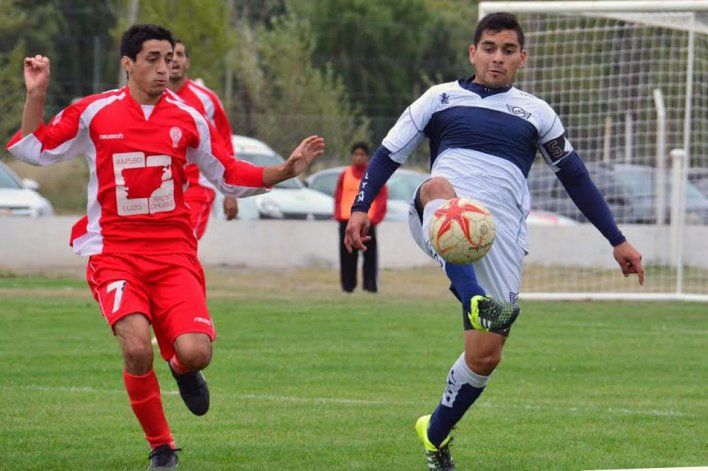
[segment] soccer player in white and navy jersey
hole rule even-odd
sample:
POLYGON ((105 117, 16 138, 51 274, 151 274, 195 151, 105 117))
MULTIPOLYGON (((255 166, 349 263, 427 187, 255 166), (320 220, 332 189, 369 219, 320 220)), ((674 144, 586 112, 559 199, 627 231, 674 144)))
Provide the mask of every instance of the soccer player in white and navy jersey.
MULTIPOLYGON (((184 42, 179 39, 175 39, 174 55, 171 65, 168 87, 187 103, 204 114, 217 131, 223 142, 225 149, 233 156, 232 129, 225 111, 217 95, 211 90, 189 78, 190 61, 189 50, 184 42)), ((188 186, 184 193, 185 201, 190 210, 190 219, 197 239, 201 239, 207 227, 212 204, 215 198, 215 189, 201 173, 195 164, 187 164, 185 171, 187 176, 188 186)), ((233 219, 236 215, 238 208, 237 198, 226 195, 224 202, 224 209, 227 219, 233 219)))
POLYGON ((429 469, 442 470, 454 469, 448 446, 452 428, 482 392, 500 361, 502 349, 510 328, 519 311, 517 302, 521 283, 522 262, 529 248, 525 220, 530 208, 530 197, 526 179, 538 149, 547 163, 564 185, 571 199, 614 247, 614 256, 626 276, 635 272, 642 284, 644 275, 639 252, 628 242, 617 227, 607 204, 589 177, 585 166, 567 138, 559 116, 542 100, 512 86, 517 69, 525 63, 524 34, 516 18, 508 13, 494 13, 480 20, 469 50, 470 62, 474 65, 475 75, 470 78, 433 86, 405 110, 374 155, 361 185, 348 226, 346 245, 363 251, 369 225, 367 210, 381 187, 423 139, 429 138, 431 158, 431 178, 420 186, 411 204, 409 223, 414 238, 424 251, 441 263, 451 283, 451 290, 462 304, 465 335, 465 350, 450 369, 441 400, 433 413, 419 418, 415 428, 425 448, 429 469), (479 200, 492 212, 496 227, 496 240, 490 252, 479 261, 469 265, 445 264, 431 247, 428 232, 432 214, 448 200, 457 196, 479 200))
POLYGON ((255 193, 302 172, 314 158, 323 153, 324 141, 315 135, 303 140, 284 164, 276 167, 258 167, 233 159, 207 118, 166 89, 174 44, 170 31, 155 25, 133 25, 121 36, 121 65, 129 77, 125 87, 80 99, 44 125, 43 114, 50 74, 49 58, 38 55, 24 60, 24 77, 27 90, 21 129, 6 146, 15 157, 35 165, 48 165, 84 154, 89 166, 87 215, 73 228, 72 243, 75 253, 88 257, 87 283, 118 340, 125 360, 123 376, 130 403, 151 447, 150 468, 173 468, 177 466, 174 441, 164 414, 158 381, 154 372, 150 328, 152 324, 162 357, 167 360, 187 407, 196 415, 205 414, 209 407, 209 391, 200 371, 210 363, 215 332, 206 304, 204 274, 196 256, 197 243, 182 192, 185 181, 184 165, 193 162, 220 192, 238 197, 255 193))

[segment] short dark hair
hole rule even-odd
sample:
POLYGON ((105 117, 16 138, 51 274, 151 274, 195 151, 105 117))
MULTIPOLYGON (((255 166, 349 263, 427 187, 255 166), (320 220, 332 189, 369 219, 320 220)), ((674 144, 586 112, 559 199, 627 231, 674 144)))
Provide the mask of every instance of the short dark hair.
POLYGON ((512 13, 504 12, 499 12, 495 13, 492 13, 482 18, 478 24, 473 37, 473 43, 476 47, 485 31, 490 31, 495 33, 504 30, 512 30, 516 31, 521 49, 524 49, 525 39, 524 33, 517 18, 512 13))
POLYGON ((357 149, 361 149, 365 152, 367 156, 370 156, 370 148, 368 144, 364 142, 360 141, 353 144, 350 151, 350 154, 353 154, 357 149))
POLYGON ((170 31, 160 26, 152 24, 135 24, 126 30, 121 37, 120 48, 121 57, 126 56, 135 61, 142 48, 145 41, 154 39, 157 40, 167 40, 174 49, 175 42, 170 31))
POLYGON ((189 53, 189 49, 186 43, 180 38, 175 38, 174 40, 175 44, 181 44, 184 46, 185 56, 189 58, 190 54, 189 53))

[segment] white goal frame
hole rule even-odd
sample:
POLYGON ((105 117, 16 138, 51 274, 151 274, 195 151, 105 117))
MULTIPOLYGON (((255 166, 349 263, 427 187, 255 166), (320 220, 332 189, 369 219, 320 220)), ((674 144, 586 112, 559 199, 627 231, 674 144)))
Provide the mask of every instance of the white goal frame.
MULTIPOLYGON (((695 44, 695 34, 708 34, 708 28, 694 21, 696 13, 708 12, 708 0, 604 0, 578 1, 483 1, 478 4, 479 19, 491 13, 503 11, 514 13, 569 14, 611 18, 640 23, 650 26, 685 31, 688 35, 685 87, 686 93, 683 123, 683 148, 672 152, 674 175, 680 175, 682 188, 687 180, 687 173, 685 169, 690 161, 691 137, 691 126, 695 44), (651 12, 655 13, 668 12, 692 13, 690 20, 679 25, 642 15, 651 12), (635 19, 633 15, 642 17, 635 19)), ((526 292, 521 295, 522 299, 567 300, 677 300, 699 302, 708 302, 708 294, 685 293, 683 285, 684 272, 683 253, 682 249, 685 221, 683 191, 675 192, 671 212, 680 216, 671 218, 671 226, 672 260, 676 267, 676 282, 675 291, 666 293, 644 292, 526 292)), ((657 122, 661 122, 664 113, 661 92, 657 90, 654 97, 656 102, 657 122)), ((663 143, 663 130, 657 129, 657 155, 663 143)), ((657 195, 663 196, 664 188, 661 179, 657 177, 657 195)), ((663 204, 656 207, 662 206, 661 210, 657 209, 657 220, 663 220, 663 204)))

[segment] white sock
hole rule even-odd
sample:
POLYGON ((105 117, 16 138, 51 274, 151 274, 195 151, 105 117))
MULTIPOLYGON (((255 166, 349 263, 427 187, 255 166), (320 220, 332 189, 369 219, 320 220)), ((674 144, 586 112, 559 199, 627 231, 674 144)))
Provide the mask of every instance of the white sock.
POLYGON ((435 211, 448 201, 444 199, 435 199, 428 202, 425 206, 423 212, 423 222, 422 229, 424 238, 426 243, 430 243, 429 229, 432 217, 435 211))
POLYGON ((463 384, 468 384, 475 388, 484 388, 492 375, 485 376, 477 374, 470 370, 465 361, 464 351, 453 365, 450 371, 446 382, 447 386, 442 398, 442 403, 448 407, 452 407, 458 392, 463 384))

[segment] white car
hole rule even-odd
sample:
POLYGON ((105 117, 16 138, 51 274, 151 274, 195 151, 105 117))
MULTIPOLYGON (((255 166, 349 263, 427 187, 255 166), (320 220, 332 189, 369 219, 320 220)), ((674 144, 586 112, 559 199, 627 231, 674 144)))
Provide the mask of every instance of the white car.
MULTIPOLYGON (((267 193, 251 197, 239 199, 238 219, 286 219, 327 220, 332 219, 334 208, 333 198, 306 187, 299 178, 291 178, 276 185, 267 193)), ((232 140, 236 158, 261 166, 267 166, 278 165, 284 162, 283 158, 267 145, 261 141, 249 137, 234 135, 232 140)), ((217 193, 214 211, 215 216, 224 218, 223 207, 223 196, 217 193)))
MULTIPOLYGON (((391 177, 386 184, 389 192, 387 203, 387 209, 384 221, 407 221, 410 201, 417 187, 424 181, 429 178, 429 175, 421 172, 405 169, 398 169, 391 177)), ((339 175, 348 167, 340 166, 319 171, 311 175, 306 181, 308 187, 328 195, 333 196, 336 188, 336 185, 339 175)))
POLYGON ((34 180, 26 179, 21 180, 11 169, 0 161, 0 216, 18 216, 33 217, 50 216, 54 214, 53 208, 49 201, 43 197, 36 191, 40 187, 34 180))

